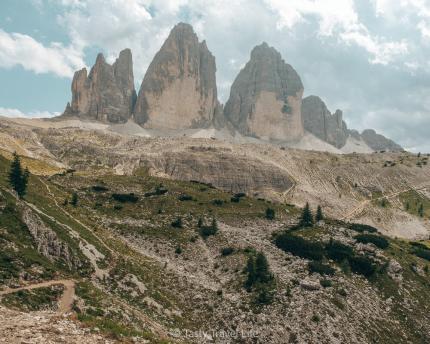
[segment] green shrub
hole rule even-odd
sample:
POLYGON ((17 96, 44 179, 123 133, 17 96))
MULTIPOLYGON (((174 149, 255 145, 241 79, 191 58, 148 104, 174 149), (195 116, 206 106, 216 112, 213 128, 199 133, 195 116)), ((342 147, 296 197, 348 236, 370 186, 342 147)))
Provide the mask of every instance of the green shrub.
POLYGON ((272 208, 267 208, 265 212, 265 218, 269 220, 273 220, 275 217, 275 210, 272 208))
POLYGON ((430 261, 430 250, 426 249, 418 248, 414 248, 413 252, 415 255, 428 261, 430 261))
POLYGON ((216 199, 212 201, 212 204, 218 206, 222 206, 224 203, 224 201, 219 199, 216 199))
POLYGON ((321 262, 316 261, 312 261, 308 263, 308 268, 311 273, 318 273, 322 275, 332 275, 335 273, 335 269, 330 266, 331 265, 321 263, 321 262))
POLYGON ((171 226, 174 228, 183 228, 182 218, 178 217, 180 218, 178 218, 171 223, 171 226))
POLYGON ((234 197, 239 198, 245 197, 246 195, 247 194, 241 192, 239 193, 234 194, 234 197))
POLYGON ((226 256, 230 255, 234 252, 234 248, 230 247, 226 247, 221 250, 221 254, 222 256, 226 256))
POLYGON ((332 286, 333 284, 331 280, 326 279, 322 279, 321 278, 320 283, 323 288, 327 288, 332 286))
POLYGON ((193 197, 191 195, 185 194, 183 194, 179 196, 178 199, 178 200, 183 201, 189 201, 193 200, 193 197))
POLYGON ((169 191, 166 189, 161 185, 160 185, 156 187, 154 191, 151 191, 144 194, 144 197, 148 197, 155 196, 163 195, 169 191))
POLYGON ((320 260, 323 258, 324 248, 320 243, 307 240, 301 237, 292 235, 288 233, 284 233, 277 236, 275 243, 277 247, 296 256, 313 260, 320 260))
POLYGON ((112 198, 117 201, 123 203, 135 203, 138 201, 138 197, 133 193, 124 194, 120 194, 114 193, 113 195, 112 193, 112 198))
POLYGON ((368 277, 372 276, 376 271, 376 267, 373 263, 372 260, 367 257, 363 256, 354 256, 356 257, 351 257, 349 260, 350 267, 352 272, 363 275, 363 276, 368 277))
POLYGON ((238 197, 232 196, 234 197, 231 197, 230 201, 233 203, 239 203, 240 202, 240 198, 238 197))
POLYGON ((199 232, 201 236, 205 239, 216 234, 218 231, 218 227, 217 223, 215 219, 214 218, 210 226, 203 226, 199 228, 199 232))
POLYGON ((97 192, 105 192, 109 190, 108 188, 102 185, 95 185, 91 187, 92 191, 97 192))
POLYGON ((313 322, 317 322, 317 323, 321 321, 321 319, 319 315, 315 314, 314 314, 311 319, 313 322))
POLYGON ((330 241, 326 246, 326 253, 329 258, 337 262, 342 262, 343 260, 351 258, 354 254, 353 248, 338 241, 330 240, 330 241))
POLYGON ((389 245, 389 241, 386 239, 384 237, 372 234, 360 234, 354 237, 354 239, 355 239, 359 242, 364 244, 371 243, 381 249, 387 249, 389 245))
POLYGON ((375 227, 368 225, 365 224, 351 223, 348 227, 353 230, 361 233, 365 232, 374 233, 378 232, 378 231, 375 227))

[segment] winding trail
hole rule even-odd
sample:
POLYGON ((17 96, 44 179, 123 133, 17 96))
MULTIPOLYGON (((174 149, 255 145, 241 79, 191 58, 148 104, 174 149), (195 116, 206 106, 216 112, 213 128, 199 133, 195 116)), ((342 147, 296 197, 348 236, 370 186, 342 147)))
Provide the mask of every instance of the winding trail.
POLYGON ((31 290, 41 288, 50 287, 56 285, 63 285, 64 289, 63 293, 61 297, 58 301, 58 308, 57 313, 63 314, 71 311, 74 299, 75 293, 75 281, 71 280, 50 280, 52 281, 47 281, 16 288, 8 288, 4 290, 0 291, 0 297, 6 295, 14 293, 19 291, 26 290, 31 290))
POLYGON ((367 200, 361 202, 353 209, 340 220, 345 221, 351 220, 357 217, 365 211, 366 207, 374 201, 385 199, 391 199, 396 197, 405 192, 412 191, 419 191, 428 189, 430 187, 429 184, 424 184, 426 185, 421 184, 421 185, 414 187, 409 187, 406 189, 401 190, 393 193, 376 198, 367 200))

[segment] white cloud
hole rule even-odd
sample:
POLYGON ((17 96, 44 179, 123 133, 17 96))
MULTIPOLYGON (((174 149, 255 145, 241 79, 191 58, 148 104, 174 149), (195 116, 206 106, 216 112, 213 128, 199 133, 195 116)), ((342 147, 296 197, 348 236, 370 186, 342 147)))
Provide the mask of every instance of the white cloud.
MULTIPOLYGON (((319 24, 318 33, 322 38, 337 35, 345 44, 354 44, 366 50, 371 56, 369 60, 372 64, 387 64, 393 61, 396 57, 404 55, 408 52, 408 47, 405 40, 397 41, 387 41, 377 36, 371 34, 366 26, 361 22, 355 9, 355 4, 353 0, 337 1, 339 0, 295 0, 291 1, 277 0, 264 0, 269 6, 279 17, 277 24, 279 29, 287 28, 291 29, 296 25, 300 23, 312 20, 312 17, 316 17, 319 24)), ((381 11, 382 4, 378 4, 377 11, 381 11)))
POLYGON ((11 68, 17 65, 21 65, 24 69, 38 73, 53 73, 61 77, 71 77, 76 69, 81 68, 85 65, 82 57, 82 53, 72 47, 65 47, 60 43, 52 42, 48 48, 30 36, 18 33, 8 33, 0 29, 0 66, 6 68, 11 68))
POLYGON ((24 118, 46 118, 58 116, 62 113, 59 112, 39 111, 33 111, 26 113, 24 113, 17 109, 8 108, 4 108, 0 107, 0 116, 10 117, 15 118, 23 117, 24 118))

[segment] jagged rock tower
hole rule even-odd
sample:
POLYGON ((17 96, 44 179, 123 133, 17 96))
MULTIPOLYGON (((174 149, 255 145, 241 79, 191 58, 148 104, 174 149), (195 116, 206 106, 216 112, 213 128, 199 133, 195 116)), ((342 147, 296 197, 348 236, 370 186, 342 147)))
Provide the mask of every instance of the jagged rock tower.
POLYGON ((75 73, 72 84, 72 102, 67 105, 64 116, 75 116, 112 123, 125 123, 131 116, 136 98, 136 94, 134 86, 132 55, 130 49, 121 50, 119 57, 112 66, 105 61, 103 54, 98 54, 95 65, 92 68, 88 76, 86 68, 80 70, 75 73))
POLYGON ((208 49, 204 41, 200 43, 190 24, 179 23, 173 28, 164 44, 154 58, 147 71, 139 91, 135 109, 134 118, 137 123, 147 128, 158 129, 180 129, 205 127, 212 124, 214 117, 219 111, 219 105, 217 97, 215 58, 208 49))
POLYGON ((324 141, 338 148, 343 147, 346 143, 349 134, 346 123, 343 120, 343 114, 341 110, 336 110, 335 114, 331 114, 326 105, 319 97, 311 95, 303 99, 302 106, 302 115, 305 129, 324 141))
POLYGON ((241 134, 271 140, 292 141, 300 139, 304 134, 301 110, 303 86, 300 78, 296 71, 288 64, 284 62, 279 52, 264 43, 252 49, 250 60, 240 72, 232 86, 230 96, 224 109, 224 114, 241 134))

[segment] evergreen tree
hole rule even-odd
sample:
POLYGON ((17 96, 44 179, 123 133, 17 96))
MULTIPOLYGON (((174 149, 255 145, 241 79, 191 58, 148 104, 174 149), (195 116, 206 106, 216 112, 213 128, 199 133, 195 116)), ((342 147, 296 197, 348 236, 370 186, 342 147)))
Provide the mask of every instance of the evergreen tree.
POLYGON ((312 227, 314 222, 313 220, 313 216, 308 202, 307 202, 302 212, 301 218, 300 221, 300 226, 305 227, 312 227))
POLYGON ((215 218, 213 218, 211 225, 211 227, 214 233, 216 233, 218 230, 218 226, 217 222, 215 218))
POLYGON ((321 206, 319 205, 318 205, 315 219, 317 223, 318 222, 324 220, 324 218, 321 206))
POLYGON ((197 226, 199 227, 197 228, 201 228, 203 225, 203 219, 200 217, 198 220, 197 226))
POLYGON ((245 287, 249 292, 256 281, 256 266, 254 257, 253 255, 249 257, 247 263, 246 271, 248 275, 247 279, 245 283, 245 287))
POLYGON ((267 208, 265 212, 265 218, 271 220, 273 220, 275 217, 275 210, 272 208, 267 208))
POLYGON ((424 207, 422 203, 421 203, 418 209, 418 213, 420 217, 424 217, 424 207))
POLYGON ((266 283, 270 282, 273 278, 272 274, 270 272, 268 262, 264 254, 260 252, 259 252, 256 257, 255 264, 256 280, 261 283, 266 283))
POLYGON ((15 151, 13 154, 13 160, 10 167, 9 176, 9 182, 12 187, 16 192, 21 199, 26 193, 29 175, 29 170, 26 168, 23 172, 21 164, 20 159, 15 151))
POLYGON ((75 192, 73 192, 72 196, 71 201, 70 203, 75 207, 77 206, 78 202, 78 194, 75 192))

